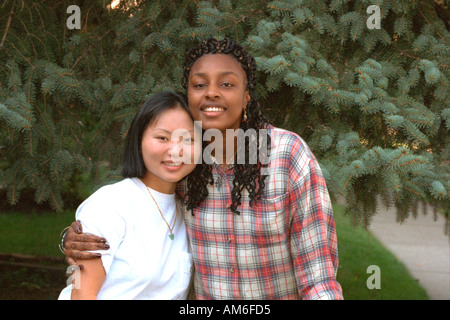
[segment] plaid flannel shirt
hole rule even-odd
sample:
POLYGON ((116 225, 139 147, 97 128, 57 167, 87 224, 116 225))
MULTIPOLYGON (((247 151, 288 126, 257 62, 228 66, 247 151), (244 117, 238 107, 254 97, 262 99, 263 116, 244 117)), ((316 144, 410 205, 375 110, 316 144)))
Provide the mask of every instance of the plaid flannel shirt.
MULTIPOLYGON (((335 279, 338 264, 337 243, 332 207, 325 182, 316 159, 304 141, 295 133, 269 126, 272 142, 272 149, 270 153, 269 175, 265 181, 265 187, 262 199, 256 202, 250 208, 248 192, 244 189, 238 216, 230 211, 232 183, 234 176, 232 166, 224 171, 217 165, 213 165, 212 173, 215 183, 208 187, 209 195, 193 213, 185 210, 185 222, 193 253, 195 268, 195 286, 197 299, 337 299, 343 299, 341 286, 335 279)), ((182 193, 186 186, 183 182, 178 190, 182 193)))

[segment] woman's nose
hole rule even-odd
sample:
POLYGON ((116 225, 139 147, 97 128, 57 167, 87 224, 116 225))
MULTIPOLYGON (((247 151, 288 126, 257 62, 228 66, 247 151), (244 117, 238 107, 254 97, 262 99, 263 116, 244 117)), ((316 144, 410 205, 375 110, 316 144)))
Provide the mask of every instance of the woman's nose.
POLYGON ((173 162, 174 161, 180 161, 182 160, 183 152, 182 142, 174 140, 172 140, 171 143, 170 148, 169 146, 168 152, 173 162))
POLYGON ((208 86, 205 94, 207 98, 213 99, 213 100, 218 98, 220 95, 219 91, 217 86, 213 84, 212 84, 208 86))
POLYGON ((169 148, 169 153, 177 153, 182 152, 182 141, 180 140, 172 140, 171 142, 171 146, 169 148))

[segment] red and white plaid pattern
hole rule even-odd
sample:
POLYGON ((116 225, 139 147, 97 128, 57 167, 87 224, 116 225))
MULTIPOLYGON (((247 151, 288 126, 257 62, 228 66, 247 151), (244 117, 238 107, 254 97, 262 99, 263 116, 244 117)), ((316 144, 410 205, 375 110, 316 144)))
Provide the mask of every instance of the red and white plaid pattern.
MULTIPOLYGON (((315 158, 304 141, 294 133, 281 129, 269 127, 272 143, 269 171, 262 199, 250 207, 248 193, 244 189, 239 216, 230 211, 232 183, 234 176, 232 167, 225 171, 215 164, 213 169, 214 185, 208 187, 209 195, 193 213, 185 211, 185 221, 192 248, 196 271, 195 282, 197 299, 343 299, 341 286, 335 279, 338 264, 337 241, 332 208, 325 181, 315 158)), ((179 186, 181 192, 187 186, 183 184, 179 186)))

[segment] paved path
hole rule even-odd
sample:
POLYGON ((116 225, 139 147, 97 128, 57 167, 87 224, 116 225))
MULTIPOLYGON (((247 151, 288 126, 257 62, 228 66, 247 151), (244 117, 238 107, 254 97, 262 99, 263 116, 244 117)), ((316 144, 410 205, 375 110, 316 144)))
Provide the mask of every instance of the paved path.
MULTIPOLYGON (((445 225, 445 220, 442 216, 438 214, 435 221, 433 210, 430 208, 425 216, 420 209, 417 219, 411 216, 404 222, 400 223, 396 221, 396 210, 393 206, 386 210, 380 210, 374 218, 369 229, 399 260, 403 262, 410 272, 413 277, 417 279, 422 287, 427 291, 428 295, 431 300, 450 300, 450 247, 449 236, 444 233, 445 225)), ((379 208, 384 208, 381 204, 379 208)))

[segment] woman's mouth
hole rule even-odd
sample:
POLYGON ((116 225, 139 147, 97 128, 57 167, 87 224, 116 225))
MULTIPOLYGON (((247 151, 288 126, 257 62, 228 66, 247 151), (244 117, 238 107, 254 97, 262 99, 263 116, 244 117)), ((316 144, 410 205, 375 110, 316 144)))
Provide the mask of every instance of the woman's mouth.
POLYGON ((226 109, 222 107, 207 107, 200 110, 203 110, 201 111, 208 112, 218 112, 223 111, 226 109))
POLYGON ((175 162, 163 161, 162 163, 167 166, 172 167, 179 167, 183 165, 183 162, 175 162))
POLYGON ((226 111, 226 108, 222 106, 218 105, 205 105, 201 107, 200 110, 206 117, 210 117, 212 118, 218 116, 219 116, 224 112, 226 111))

